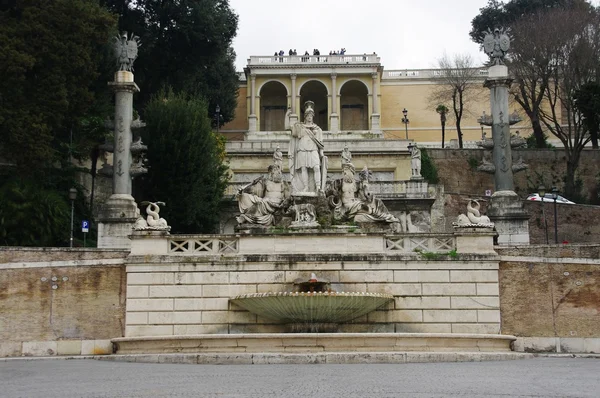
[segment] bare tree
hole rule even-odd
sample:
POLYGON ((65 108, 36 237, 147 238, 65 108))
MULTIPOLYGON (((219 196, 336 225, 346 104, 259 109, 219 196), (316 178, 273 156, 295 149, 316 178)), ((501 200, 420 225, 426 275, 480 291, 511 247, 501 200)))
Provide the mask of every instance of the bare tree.
POLYGON ((479 74, 479 69, 474 67, 474 62, 470 55, 466 54, 457 54, 450 58, 445 53, 437 62, 437 77, 438 83, 428 99, 434 108, 437 104, 450 102, 452 104, 451 109, 455 120, 455 124, 460 148, 463 148, 463 134, 461 128, 461 122, 466 110, 467 105, 470 101, 474 100, 477 94, 476 89, 481 87, 481 83, 477 78, 479 74))
POLYGON ((553 30, 546 33, 553 38, 553 44, 549 54, 550 60, 548 69, 549 80, 544 86, 542 94, 545 105, 539 108, 540 120, 547 130, 559 139, 563 144, 567 161, 567 166, 564 191, 567 196, 575 197, 579 194, 576 189, 575 174, 579 164, 581 151, 590 140, 584 121, 583 116, 576 105, 576 95, 583 85, 589 82, 598 80, 600 56, 600 25, 598 17, 595 13, 581 9, 577 10, 550 10, 538 24, 541 29, 549 28, 553 30))

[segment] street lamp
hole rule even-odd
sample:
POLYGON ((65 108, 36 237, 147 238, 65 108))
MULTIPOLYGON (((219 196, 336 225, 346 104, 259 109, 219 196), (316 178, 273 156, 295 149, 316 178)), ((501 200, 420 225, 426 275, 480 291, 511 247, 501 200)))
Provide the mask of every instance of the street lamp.
POLYGON ((546 189, 543 184, 538 187, 538 193, 541 198, 542 202, 542 214, 544 222, 545 230, 545 238, 546 244, 549 244, 548 237, 548 229, 547 220, 545 214, 545 205, 544 200, 546 192, 546 189))
POLYGON ((76 200, 77 196, 77 190, 74 188, 70 188, 69 191, 69 198, 71 202, 71 215, 70 236, 70 248, 74 247, 73 246, 73 233, 74 213, 74 201, 76 200))
POLYGON ((552 187, 551 192, 552 197, 554 201, 554 224, 555 240, 555 244, 558 244, 558 237, 557 216, 557 208, 556 203, 558 195, 559 190, 555 187, 552 187))
POLYGON ((407 129, 409 122, 409 120, 407 116, 408 112, 406 108, 404 108, 402 112, 404 116, 401 121, 405 124, 405 131, 406 139, 408 139, 408 129, 407 129))
POLYGON ((215 110, 215 115, 216 123, 217 133, 219 133, 220 123, 220 110, 221 110, 219 105, 217 103, 215 110))

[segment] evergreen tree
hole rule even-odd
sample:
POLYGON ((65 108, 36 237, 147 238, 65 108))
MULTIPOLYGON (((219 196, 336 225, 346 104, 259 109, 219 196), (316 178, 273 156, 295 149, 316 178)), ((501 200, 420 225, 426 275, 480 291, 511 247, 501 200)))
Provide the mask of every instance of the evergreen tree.
POLYGON ((168 91, 157 94, 146 106, 146 131, 150 144, 147 154, 150 166, 148 175, 143 178, 144 191, 149 193, 148 200, 165 202, 166 206, 160 213, 170 224, 174 233, 213 233, 219 218, 220 203, 227 184, 228 169, 225 163, 225 150, 223 138, 213 132, 207 112, 207 103, 202 99, 190 97, 168 91))
POLYGON ((230 8, 228 0, 102 0, 106 7, 120 16, 118 28, 140 35, 142 45, 135 67, 135 78, 142 91, 135 97, 137 108, 143 111, 146 103, 154 94, 168 85, 177 93, 183 92, 205 98, 208 104, 207 114, 214 115, 218 103, 223 123, 233 120, 237 104, 238 76, 234 68, 235 54, 232 48, 232 41, 236 34, 238 17, 230 8))

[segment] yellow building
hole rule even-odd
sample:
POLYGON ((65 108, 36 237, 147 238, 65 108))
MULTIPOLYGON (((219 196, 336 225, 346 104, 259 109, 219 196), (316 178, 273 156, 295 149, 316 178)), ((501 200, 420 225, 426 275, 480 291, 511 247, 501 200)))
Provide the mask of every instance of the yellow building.
MULTIPOLYGON (((302 119, 302 105, 307 99, 315 102, 316 113, 315 122, 334 138, 344 134, 353 139, 359 138, 409 139, 427 147, 441 147, 441 128, 440 115, 434 111, 438 104, 430 100, 431 94, 443 84, 439 70, 385 70, 376 54, 364 55, 278 56, 251 56, 240 80, 239 97, 235 120, 222 127, 221 132, 231 140, 283 139, 285 113, 289 107, 293 118, 302 119), (407 110, 408 123, 403 123, 403 109, 407 110)), ((482 86, 487 74, 487 69, 482 68, 475 71, 474 83, 475 89, 468 95, 461 126, 466 147, 472 147, 485 130, 490 137, 489 128, 479 124, 478 120, 484 112, 489 113, 489 90, 482 86)), ((446 144, 455 145, 457 136, 453 112, 447 115, 446 130, 446 144)), ((530 130, 522 123, 512 129, 530 130)), ((452 109, 452 103, 444 103, 448 108, 452 109)))

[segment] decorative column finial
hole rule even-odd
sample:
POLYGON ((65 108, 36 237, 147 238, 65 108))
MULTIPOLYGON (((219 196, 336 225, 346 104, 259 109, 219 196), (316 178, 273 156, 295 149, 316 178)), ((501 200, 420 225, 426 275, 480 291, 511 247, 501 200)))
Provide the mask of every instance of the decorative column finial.
POLYGON ((127 31, 125 31, 115 38, 114 50, 117 61, 118 71, 133 71, 133 64, 138 55, 138 47, 140 46, 139 37, 132 34, 128 37, 127 31))
POLYGON ((483 42, 482 46, 485 52, 491 59, 494 65, 504 65, 505 56, 510 47, 510 37, 509 33, 510 29, 500 28, 495 28, 493 32, 488 28, 483 37, 483 42))

